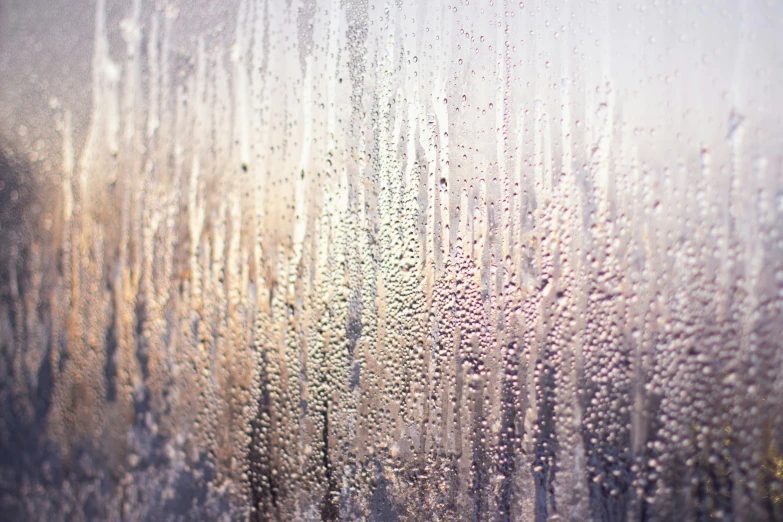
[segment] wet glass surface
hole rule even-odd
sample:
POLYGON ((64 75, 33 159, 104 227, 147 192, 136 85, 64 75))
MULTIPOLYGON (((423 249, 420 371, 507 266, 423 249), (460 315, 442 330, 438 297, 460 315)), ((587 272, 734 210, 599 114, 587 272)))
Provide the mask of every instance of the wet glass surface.
POLYGON ((629 2, 291 0, 87 2, 1 0, 0 5, 0 511, 2 520, 504 521, 783 520, 783 107, 778 94, 783 81, 783 4, 758 0, 629 2))

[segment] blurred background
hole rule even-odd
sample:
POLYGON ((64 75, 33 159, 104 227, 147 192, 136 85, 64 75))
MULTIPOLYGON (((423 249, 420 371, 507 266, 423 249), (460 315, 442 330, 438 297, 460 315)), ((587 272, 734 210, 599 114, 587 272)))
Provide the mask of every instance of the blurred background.
POLYGON ((783 520, 783 107, 776 96, 783 79, 782 4, 759 0, 626 2, 471 0, 28 1, 0 0, 0 507, 2 520, 476 520, 521 521, 783 520))

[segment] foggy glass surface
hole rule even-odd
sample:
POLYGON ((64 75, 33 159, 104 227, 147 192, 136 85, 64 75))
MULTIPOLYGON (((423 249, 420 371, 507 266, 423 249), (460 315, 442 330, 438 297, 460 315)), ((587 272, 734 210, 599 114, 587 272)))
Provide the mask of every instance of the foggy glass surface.
POLYGON ((502 521, 783 521, 783 4, 774 1, 246 0, 95 0, 1 0, 0 5, 0 520, 502 521))

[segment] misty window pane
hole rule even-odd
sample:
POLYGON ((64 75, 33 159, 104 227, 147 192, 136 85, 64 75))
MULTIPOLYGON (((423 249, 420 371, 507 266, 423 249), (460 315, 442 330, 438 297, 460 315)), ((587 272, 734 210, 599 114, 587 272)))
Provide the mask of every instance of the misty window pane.
POLYGON ((0 0, 0 520, 499 521, 783 521, 783 107, 779 94, 783 79, 783 4, 771 1, 253 0, 0 0))

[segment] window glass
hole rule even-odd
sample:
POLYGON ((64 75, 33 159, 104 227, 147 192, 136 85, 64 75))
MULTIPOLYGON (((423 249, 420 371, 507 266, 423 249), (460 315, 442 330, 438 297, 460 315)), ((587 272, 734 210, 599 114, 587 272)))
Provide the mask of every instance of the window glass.
POLYGON ((517 520, 524 521, 717 520, 783 520, 783 137, 781 4, 773 1, 249 0, 220 1, 4 0, 0 4, 0 509, 12 520, 517 520))

